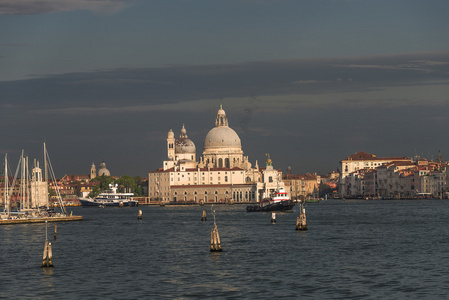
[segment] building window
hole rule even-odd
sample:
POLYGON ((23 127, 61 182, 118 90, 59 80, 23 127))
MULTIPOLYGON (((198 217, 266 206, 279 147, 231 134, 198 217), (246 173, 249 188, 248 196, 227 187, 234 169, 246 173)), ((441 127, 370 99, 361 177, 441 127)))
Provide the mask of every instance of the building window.
POLYGON ((228 176, 225 176, 225 182, 228 182, 228 176))
POLYGON ((221 168, 223 167, 223 159, 221 158, 219 158, 218 163, 218 167, 221 168))

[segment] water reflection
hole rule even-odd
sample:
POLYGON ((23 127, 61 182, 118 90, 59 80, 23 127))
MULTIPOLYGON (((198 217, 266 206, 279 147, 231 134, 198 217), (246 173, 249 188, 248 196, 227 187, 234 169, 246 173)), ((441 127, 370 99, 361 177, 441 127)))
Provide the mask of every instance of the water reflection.
POLYGON ((42 270, 42 275, 43 273, 42 280, 42 286, 46 288, 54 288, 54 268, 52 267, 43 267, 42 270))

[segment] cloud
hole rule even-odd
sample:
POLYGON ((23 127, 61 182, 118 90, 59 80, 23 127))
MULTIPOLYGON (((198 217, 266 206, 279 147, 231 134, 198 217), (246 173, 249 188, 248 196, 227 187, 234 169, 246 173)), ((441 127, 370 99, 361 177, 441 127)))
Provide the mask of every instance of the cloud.
POLYGON ((422 53, 343 58, 282 60, 213 65, 176 65, 153 68, 125 68, 78 73, 69 73, 22 80, 0 82, 0 105, 10 104, 26 106, 30 109, 50 113, 70 113, 77 112, 114 113, 122 111, 140 111, 172 109, 174 105, 185 107, 184 103, 194 103, 195 108, 205 107, 198 104, 223 98, 246 112, 246 116, 240 122, 245 129, 253 115, 254 109, 283 111, 300 107, 316 107, 330 104, 368 106, 389 103, 395 106, 422 102, 437 103, 447 102, 447 94, 449 87, 449 51, 422 53), (277 107, 272 107, 275 100, 277 107))
POLYGON ((61 12, 81 10, 86 10, 101 13, 114 13, 124 8, 129 4, 129 0, 0 0, 0 15, 16 15, 41 14, 55 12, 61 12))

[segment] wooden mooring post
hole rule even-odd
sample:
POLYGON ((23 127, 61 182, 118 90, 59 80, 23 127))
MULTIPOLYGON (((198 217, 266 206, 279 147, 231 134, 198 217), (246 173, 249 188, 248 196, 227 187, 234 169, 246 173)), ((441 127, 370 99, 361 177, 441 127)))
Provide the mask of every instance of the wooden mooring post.
POLYGON ((305 209, 301 203, 300 208, 300 214, 298 218, 297 216, 296 229, 298 231, 303 231, 307 230, 306 216, 305 209))
POLYGON ((139 210, 138 213, 138 220, 142 220, 142 214, 143 216, 142 210, 139 210))
POLYGON ((215 222, 215 211, 213 211, 214 221, 214 225, 212 229, 211 230, 211 241, 210 252, 222 252, 221 244, 217 226, 215 222))
POLYGON ((55 221, 54 226, 54 240, 58 239, 57 238, 57 224, 55 221))
POLYGON ((207 221, 206 212, 206 210, 203 210, 202 214, 201 221, 207 221))
POLYGON ((276 223, 276 213, 274 212, 272 212, 271 217, 271 222, 272 224, 276 223))
POLYGON ((42 267, 53 267, 52 256, 52 246, 51 242, 49 242, 48 238, 47 221, 45 221, 46 231, 46 240, 45 242, 43 256, 42 267))

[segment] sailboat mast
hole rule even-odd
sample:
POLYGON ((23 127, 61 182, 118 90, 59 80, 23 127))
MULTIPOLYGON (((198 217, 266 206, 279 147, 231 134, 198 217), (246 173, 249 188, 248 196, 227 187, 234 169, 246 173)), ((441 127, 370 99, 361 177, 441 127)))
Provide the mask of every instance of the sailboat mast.
POLYGON ((22 149, 21 157, 20 161, 21 165, 21 171, 20 190, 21 196, 19 200, 20 208, 20 209, 24 209, 25 203, 25 165, 24 150, 22 149))
MULTIPOLYGON (((43 143, 44 149, 44 163, 45 175, 44 180, 47 184, 48 186, 48 168, 47 155, 46 148, 46 144, 45 142, 43 143)), ((48 195, 46 198, 46 206, 48 210, 49 208, 49 204, 48 195)), ((46 188, 48 189, 48 187, 46 188)), ((48 194, 48 190, 47 191, 48 194)))
POLYGON ((9 217, 10 217, 10 213, 9 196, 8 178, 8 170, 7 165, 8 167, 7 158, 7 154, 5 154, 5 178, 4 176, 5 182, 5 206, 6 212, 8 216, 9 217))
POLYGON ((30 207, 31 191, 31 187, 29 169, 29 164, 28 155, 26 158, 26 176, 25 174, 26 180, 26 195, 27 193, 26 202, 26 208, 29 209, 30 207))

